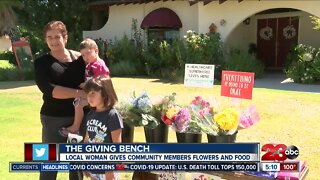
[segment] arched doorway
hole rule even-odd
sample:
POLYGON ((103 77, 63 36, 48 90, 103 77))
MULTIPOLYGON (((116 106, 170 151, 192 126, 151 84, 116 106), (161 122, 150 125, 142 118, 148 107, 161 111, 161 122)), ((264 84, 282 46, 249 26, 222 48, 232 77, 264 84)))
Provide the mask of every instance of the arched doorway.
POLYGON ((264 19, 258 19, 257 26, 257 58, 263 61, 267 68, 272 68, 276 69, 283 68, 285 65, 286 59, 290 51, 290 49, 298 43, 299 23, 299 17, 296 16, 294 17, 268 18, 264 19))
POLYGON ((286 64, 287 57, 292 47, 299 43, 309 45, 318 48, 320 47, 320 31, 313 30, 313 25, 311 22, 310 14, 304 11, 290 8, 276 8, 262 11, 243 19, 243 22, 239 23, 230 33, 225 42, 229 47, 241 49, 246 51, 254 49, 257 58, 261 60, 265 64, 267 69, 282 69, 286 64))

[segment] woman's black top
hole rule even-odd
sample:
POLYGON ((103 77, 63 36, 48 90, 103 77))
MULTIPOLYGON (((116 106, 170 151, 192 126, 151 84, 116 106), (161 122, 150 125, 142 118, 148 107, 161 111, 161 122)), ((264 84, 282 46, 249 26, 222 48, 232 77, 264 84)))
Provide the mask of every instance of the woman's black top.
POLYGON ((56 59, 48 53, 42 56, 35 60, 34 64, 35 70, 35 80, 38 87, 43 94, 43 103, 41 109, 40 114, 50 116, 59 117, 74 116, 73 98, 67 99, 58 99, 52 97, 52 92, 54 88, 54 85, 58 85, 71 88, 79 88, 80 83, 84 82, 85 66, 85 62, 81 56, 77 59, 70 62, 61 62, 56 59))

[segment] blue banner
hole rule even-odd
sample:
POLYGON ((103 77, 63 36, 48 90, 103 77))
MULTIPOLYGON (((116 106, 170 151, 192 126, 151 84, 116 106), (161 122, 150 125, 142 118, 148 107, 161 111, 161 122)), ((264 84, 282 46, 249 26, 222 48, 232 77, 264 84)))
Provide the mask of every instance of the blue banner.
POLYGON ((59 144, 59 153, 250 153, 259 154, 260 150, 260 143, 245 143, 223 144, 204 143, 198 144, 189 144, 173 143, 155 144, 151 144, 141 143, 139 144, 59 144))
POLYGON ((60 172, 67 171, 92 171, 94 172, 98 171, 102 172, 109 171, 194 171, 192 172, 199 171, 259 171, 259 162, 254 162, 252 163, 119 163, 115 164, 101 163, 10 163, 10 171, 12 172, 31 171, 29 172, 40 171, 56 171, 60 172))
POLYGON ((41 163, 40 166, 41 167, 40 171, 69 171, 69 163, 41 163))
POLYGON ((16 162, 10 162, 9 165, 9 171, 12 172, 17 172, 22 171, 26 172, 39 171, 40 169, 40 164, 38 163, 32 163, 16 162))

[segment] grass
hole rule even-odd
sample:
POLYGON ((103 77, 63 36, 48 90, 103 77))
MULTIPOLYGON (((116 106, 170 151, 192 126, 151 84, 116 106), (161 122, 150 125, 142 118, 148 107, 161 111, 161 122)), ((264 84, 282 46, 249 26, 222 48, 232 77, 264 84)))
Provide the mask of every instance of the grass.
MULTIPOLYGON (((318 167, 320 167, 319 149, 320 145, 319 136, 320 138, 320 94, 255 88, 253 92, 253 101, 243 100, 241 104, 255 104, 260 112, 261 120, 258 124, 249 129, 240 131, 237 137, 237 142, 260 142, 262 145, 266 143, 282 143, 288 145, 294 145, 298 147, 300 152, 298 159, 307 160, 310 170, 307 179, 318 179, 318 167)), ((39 118, 39 110, 42 102, 41 98, 41 94, 32 81, 24 81, 22 82, 0 82, 0 134, 2 138, 0 140, 0 171, 1 179, 38 179, 38 173, 8 173, 9 162, 16 162, 23 161, 24 155, 23 142, 41 142, 41 126, 39 118)), ((123 99, 129 96, 130 92, 134 90, 138 93, 143 89, 147 90, 151 97, 162 95, 167 95, 173 92, 177 92, 177 99, 179 104, 187 104, 194 96, 199 95, 208 98, 212 96, 219 97, 220 91, 220 86, 216 86, 208 89, 192 88, 187 88, 180 84, 174 84, 156 79, 132 78, 113 78, 115 88, 119 98, 123 99)), ((145 142, 143 128, 135 128, 135 142, 145 142)), ((170 131, 169 136, 169 142, 176 142, 175 133, 170 131)), ((133 173, 125 173, 121 175, 121 179, 130 179, 133 173)), ((58 179, 67 179, 67 173, 58 173, 58 179)), ((221 96, 220 101, 226 101, 229 99, 221 96)), ((203 135, 203 142, 207 142, 206 137, 203 135)))

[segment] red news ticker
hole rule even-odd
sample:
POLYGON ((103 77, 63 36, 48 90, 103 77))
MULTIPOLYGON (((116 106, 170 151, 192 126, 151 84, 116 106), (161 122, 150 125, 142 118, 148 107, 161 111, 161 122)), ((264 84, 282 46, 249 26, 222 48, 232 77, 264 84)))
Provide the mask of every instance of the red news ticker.
POLYGON ((298 171, 299 169, 299 162, 281 162, 280 165, 280 171, 298 171))

